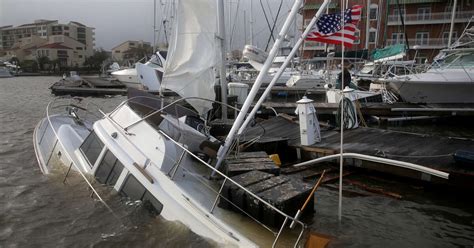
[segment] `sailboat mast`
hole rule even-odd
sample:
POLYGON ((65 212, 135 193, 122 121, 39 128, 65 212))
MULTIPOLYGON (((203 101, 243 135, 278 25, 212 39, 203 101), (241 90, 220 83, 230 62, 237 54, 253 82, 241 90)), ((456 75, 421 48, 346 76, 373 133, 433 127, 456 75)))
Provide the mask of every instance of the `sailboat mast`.
MULTIPOLYGON (((233 125, 226 138, 224 145, 219 148, 217 155, 217 162, 215 168, 219 168, 227 154, 229 150, 231 145, 234 141, 235 136, 239 128, 243 122, 252 102, 256 96, 261 85, 263 81, 265 75, 268 71, 279 49, 282 42, 290 27, 292 21, 296 16, 301 5, 303 0, 296 0, 293 5, 291 10, 281 29, 280 33, 268 55, 267 59, 266 59, 262 69, 258 75, 233 125)), ((215 171, 211 174, 214 175, 215 171)))
POLYGON ((241 126, 238 131, 237 135, 241 135, 255 115, 256 113, 271 91, 271 89, 275 84, 291 61, 295 55, 299 48, 303 43, 307 35, 309 34, 316 22, 323 13, 330 2, 330 0, 324 0, 319 9, 306 28, 294 45, 292 49, 279 69, 274 77, 260 97, 250 113, 241 126))
POLYGON ((253 2, 254 1, 250 0, 250 30, 249 28, 250 36, 250 45, 253 45, 253 2))
POLYGON ((156 50, 156 0, 154 0, 154 12, 153 17, 154 15, 153 22, 153 52, 152 50, 153 54, 154 54, 156 50))
POLYGON ((227 119, 227 89, 226 72, 225 65, 226 61, 225 56, 226 53, 225 48, 225 30, 224 7, 224 0, 218 0, 217 4, 218 10, 218 27, 219 33, 218 38, 220 42, 221 56, 221 65, 219 69, 220 84, 221 92, 221 102, 223 102, 222 107, 222 118, 223 120, 227 119))
POLYGON ((452 6, 452 11, 451 22, 449 35, 448 42, 448 47, 452 46, 451 45, 452 40, 452 36, 454 25, 455 14, 456 12, 457 0, 454 0, 453 7, 452 6))

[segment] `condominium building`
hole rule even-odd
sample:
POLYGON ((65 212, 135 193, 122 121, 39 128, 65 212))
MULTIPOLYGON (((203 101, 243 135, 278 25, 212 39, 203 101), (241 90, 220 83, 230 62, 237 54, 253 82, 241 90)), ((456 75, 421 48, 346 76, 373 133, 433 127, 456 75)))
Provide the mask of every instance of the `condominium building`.
POLYGON ((128 40, 128 41, 123 42, 111 49, 112 55, 112 59, 119 62, 124 63, 129 62, 133 63, 137 60, 148 54, 144 54, 137 57, 133 54, 129 53, 134 49, 149 49, 151 48, 151 44, 150 42, 146 42, 141 40, 137 41, 132 40, 128 40))
MULTIPOLYGON (((420 61, 430 60, 437 55, 440 49, 446 48, 448 44, 453 1, 448 0, 376 0, 354 1, 350 0, 348 7, 358 4, 363 6, 361 20, 358 26, 359 31, 355 33, 360 36, 352 48, 345 50, 350 51, 359 51, 367 49, 369 53, 375 48, 382 48, 389 45, 408 43, 409 52, 408 59, 414 59, 416 53, 416 58, 420 61)), ((454 17, 454 30, 452 40, 456 40, 465 28, 471 18, 474 14, 474 2, 471 0, 458 0, 454 17)), ((321 43, 305 41, 303 51, 306 58, 317 56, 326 51, 340 50, 342 46, 326 45, 321 43)), ((303 12, 305 24, 309 22, 321 5, 324 0, 306 0, 303 12)), ((340 13, 340 7, 338 3, 330 4, 327 12, 332 13, 340 13)))
MULTIPOLYGON (((61 63, 68 66, 81 66, 86 57, 93 55, 95 43, 95 37, 94 28, 86 26, 78 22, 72 21, 67 24, 61 24, 56 20, 37 20, 32 23, 20 25, 15 27, 11 26, 0 27, 0 49, 3 53, 3 57, 16 57, 21 60, 31 60, 35 59, 39 56, 47 56, 51 61, 61 57, 61 63), (48 51, 52 49, 64 49, 68 50, 67 54, 71 53, 69 57, 58 56, 57 51, 48 55, 44 53, 35 50, 46 47, 48 51)), ((64 54, 64 51, 58 52, 64 54)))
MULTIPOLYGON (((420 62, 427 60, 431 61, 433 57, 437 55, 440 50, 447 47, 448 45, 453 9, 453 1, 431 0, 416 1, 400 0, 399 6, 395 1, 391 1, 387 6, 386 38, 384 45, 401 44, 407 43, 410 49, 409 58, 413 59, 416 53, 416 59, 420 62)), ((457 40, 466 27, 470 20, 474 15, 474 2, 471 0, 458 0, 453 20, 454 22, 451 43, 457 40)))

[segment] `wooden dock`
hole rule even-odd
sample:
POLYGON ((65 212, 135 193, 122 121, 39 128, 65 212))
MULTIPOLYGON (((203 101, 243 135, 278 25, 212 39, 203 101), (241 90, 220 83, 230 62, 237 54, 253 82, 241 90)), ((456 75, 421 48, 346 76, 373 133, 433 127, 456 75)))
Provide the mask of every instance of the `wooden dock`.
MULTIPOLYGON (((122 83, 118 81, 113 79, 100 77, 96 76, 86 76, 78 81, 62 80, 55 83, 50 87, 51 91, 54 95, 60 95, 83 96, 93 96, 116 95, 127 95, 127 87, 122 83)), ((164 90, 163 93, 164 96, 177 96, 177 94, 169 90, 164 90)), ((160 93, 157 91, 145 91, 145 92, 156 95, 160 93)))
MULTIPOLYGON (((225 162, 226 168, 226 174, 232 178, 236 182, 245 187, 251 192, 286 213, 294 216, 298 210, 309 196, 313 185, 304 181, 300 178, 284 175, 280 175, 280 170, 265 152, 245 152, 238 154, 238 157, 231 156, 227 158, 225 162)), ((223 185, 222 197, 219 202, 219 207, 233 210, 239 212, 242 210, 248 213, 252 217, 265 224, 273 227, 277 227, 282 224, 284 218, 273 210, 256 199, 250 194, 230 183, 227 183, 223 185)), ((312 212, 314 201, 310 201, 310 205, 305 212, 312 212)), ((286 169, 285 173, 289 172, 286 169)))
MULTIPOLYGON (((458 165, 452 155, 458 150, 469 150, 474 151, 474 141, 469 139, 452 138, 385 130, 380 129, 360 127, 356 129, 344 131, 344 152, 357 153, 413 163, 450 173, 449 183, 457 185, 467 185, 474 189, 474 171, 458 165)), ((266 143, 275 141, 286 142, 289 149, 285 152, 300 151, 302 158, 312 158, 339 153, 340 147, 340 132, 336 130, 321 130, 322 141, 310 146, 304 146, 300 145, 299 126, 295 121, 280 116, 262 122, 250 128, 241 136, 240 143, 256 139, 255 145, 264 144, 258 147, 269 147, 266 143)), ((414 179, 433 182, 443 182, 445 181, 422 173, 401 168, 354 159, 346 159, 345 165, 377 171, 414 179)))

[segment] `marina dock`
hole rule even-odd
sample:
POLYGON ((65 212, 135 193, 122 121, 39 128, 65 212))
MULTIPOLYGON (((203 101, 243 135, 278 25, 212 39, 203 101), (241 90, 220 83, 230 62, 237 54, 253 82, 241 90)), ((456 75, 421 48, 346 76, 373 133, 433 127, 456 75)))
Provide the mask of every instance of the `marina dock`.
MULTIPOLYGON (((454 138, 394 131, 362 127, 351 130, 344 130, 344 153, 355 153, 392 159, 416 164, 449 173, 449 184, 474 188, 474 172, 456 163, 452 155, 458 150, 469 150, 474 151, 474 141, 470 139, 454 138)), ((271 150, 266 152, 272 153, 279 149, 288 155, 293 153, 301 159, 315 158, 340 153, 340 132, 336 130, 321 130, 321 142, 308 146, 302 146, 300 142, 299 125, 293 120, 279 116, 262 122, 250 128, 241 136, 240 143, 252 141, 256 147, 266 147, 271 150), (280 143, 276 147, 274 143, 280 143)), ((406 178, 438 183, 443 180, 420 173, 405 169, 357 159, 346 159, 345 165, 353 167, 376 171, 406 178)))

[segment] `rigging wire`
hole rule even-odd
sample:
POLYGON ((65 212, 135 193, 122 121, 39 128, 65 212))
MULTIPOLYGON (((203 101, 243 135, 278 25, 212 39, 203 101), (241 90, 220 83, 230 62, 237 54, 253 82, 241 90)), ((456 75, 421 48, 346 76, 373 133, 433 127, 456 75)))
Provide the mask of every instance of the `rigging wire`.
POLYGON ((267 42, 265 49, 266 52, 267 50, 271 40, 272 35, 273 37, 273 32, 274 30, 279 16, 283 2, 283 0, 281 0, 280 3, 276 16, 274 20, 273 25, 270 31, 271 34, 268 39, 267 42))
POLYGON ((269 30, 270 32, 270 36, 273 40, 274 42, 275 40, 275 38, 274 38, 270 23, 267 16, 265 9, 263 5, 262 0, 259 0, 264 16, 269 30))

